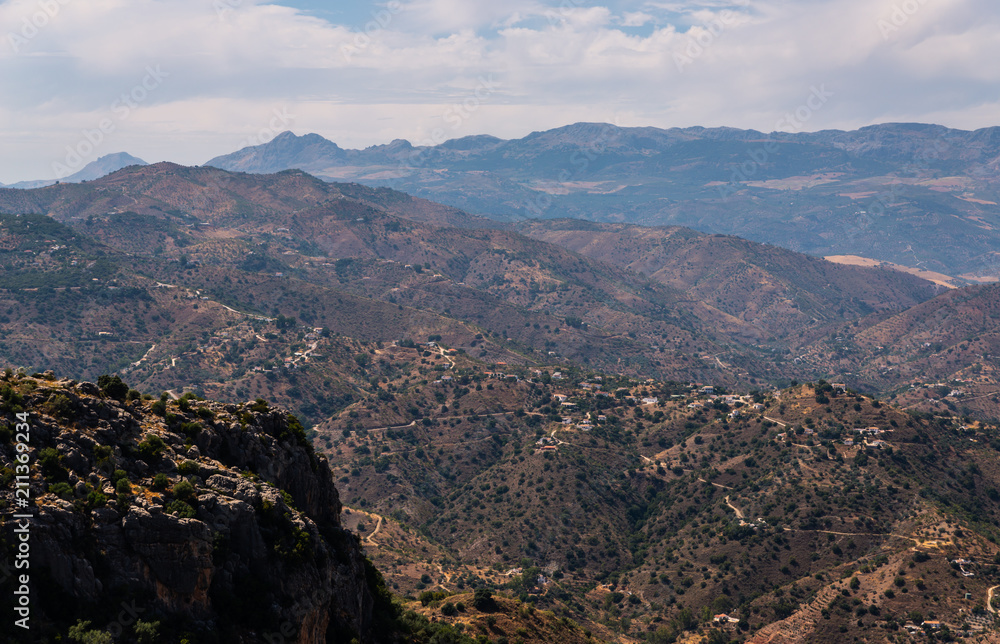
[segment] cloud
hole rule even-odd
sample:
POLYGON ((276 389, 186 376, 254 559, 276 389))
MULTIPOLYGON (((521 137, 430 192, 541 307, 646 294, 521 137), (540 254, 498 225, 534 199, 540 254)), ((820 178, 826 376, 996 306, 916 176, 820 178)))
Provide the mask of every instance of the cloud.
POLYGON ((351 26, 335 24, 292 7, 247 0, 60 0, 56 14, 38 18, 39 0, 8 0, 0 5, 0 63, 0 181, 49 177, 52 162, 111 112, 114 102, 141 82, 149 65, 170 73, 92 154, 125 149, 148 160, 167 158, 191 164, 227 152, 262 127, 274 109, 287 107, 296 115, 295 130, 318 132, 347 146, 370 145, 395 138, 426 139, 443 127, 448 137, 482 132, 511 137, 576 121, 620 120, 622 125, 749 127, 766 130, 803 103, 815 86, 824 85, 835 95, 803 125, 807 129, 854 127, 889 119, 934 120, 965 128, 993 125, 1000 69, 984 62, 1000 58, 1000 17, 989 0, 937 0, 923 4, 884 0, 768 0, 688 3, 610 2, 598 6, 578 0, 387 0, 372 5, 366 19, 351 26), (479 105, 456 121, 454 106, 475 99, 479 105), (482 97, 484 78, 495 87, 482 97), (919 7, 900 14, 902 5, 919 7))
POLYGON ((620 23, 624 27, 641 27, 655 20, 654 16, 644 12, 627 12, 624 13, 620 23))

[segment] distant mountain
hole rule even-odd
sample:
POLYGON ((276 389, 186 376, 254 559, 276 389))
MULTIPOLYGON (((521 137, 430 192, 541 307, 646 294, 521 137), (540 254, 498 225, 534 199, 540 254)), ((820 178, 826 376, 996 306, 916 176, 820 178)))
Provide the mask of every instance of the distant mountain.
POLYGON ((202 271, 181 281, 235 308, 273 315, 276 309, 365 342, 436 335, 476 356, 506 362, 571 360, 630 373, 648 372, 664 378, 710 380, 723 384, 758 379, 774 383, 828 373, 823 363, 807 374, 794 362, 774 359, 844 326, 873 315, 890 316, 935 296, 933 284, 895 271, 842 266, 770 246, 729 238, 717 238, 687 229, 647 229, 578 222, 542 222, 516 230, 498 230, 495 223, 388 189, 324 182, 297 170, 268 175, 232 173, 212 168, 159 164, 122 170, 99 180, 29 191, 0 189, 0 212, 45 214, 114 249, 137 258, 122 260, 148 278, 175 284, 174 259, 201 263, 202 271), (337 301, 321 314, 312 302, 333 298, 337 301), (251 274, 255 287, 232 287, 245 282, 251 274))
POLYGON ((143 166, 148 164, 143 160, 124 152, 120 152, 103 156, 85 166, 81 170, 58 181, 54 180, 44 180, 24 181, 6 186, 0 185, 2 187, 21 189, 31 189, 45 187, 59 183, 78 183, 95 180, 123 168, 135 165, 143 166))
POLYGON ((622 128, 605 124, 580 123, 509 141, 487 136, 462 137, 431 147, 415 147, 404 140, 360 150, 346 150, 315 134, 299 137, 287 132, 269 143, 211 159, 207 165, 235 171, 272 172, 297 167, 326 180, 349 180, 373 186, 386 186, 498 220, 562 217, 650 225, 679 225, 773 244, 817 256, 854 255, 940 273, 972 282, 1000 274, 1000 230, 992 223, 1000 213, 1000 128, 964 131, 923 124, 883 124, 849 132, 833 130, 810 133, 762 132, 729 128, 622 128))
POLYGON ((646 227, 624 224, 593 223, 575 220, 534 220, 518 224, 515 229, 530 237, 556 244, 597 260, 647 275, 658 282, 683 291, 693 299, 708 302, 720 310, 760 329, 772 338, 819 332, 835 320, 856 319, 877 311, 913 306, 926 300, 930 291, 925 280, 890 270, 862 270, 858 267, 843 266, 773 246, 759 244, 735 237, 700 233, 681 227, 646 227))

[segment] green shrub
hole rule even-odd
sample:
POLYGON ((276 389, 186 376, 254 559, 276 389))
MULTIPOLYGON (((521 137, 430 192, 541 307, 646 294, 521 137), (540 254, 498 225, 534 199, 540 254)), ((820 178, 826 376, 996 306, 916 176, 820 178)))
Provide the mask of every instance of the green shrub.
POLYGON ((71 626, 68 632, 68 639, 81 644, 112 644, 113 638, 109 633, 90 628, 91 622, 89 621, 78 620, 74 626, 71 626))
POLYGON ((179 518, 195 518, 196 512, 194 508, 186 502, 178 500, 176 500, 167 505, 166 510, 168 514, 177 513, 179 518))
POLYGON ((166 446, 162 439, 157 434, 148 434, 143 441, 138 444, 138 448, 141 458, 148 463, 158 460, 165 450, 166 446))
POLYGON ((477 588, 474 592, 473 606, 478 610, 483 611, 487 611, 494 610, 497 606, 491 591, 489 589, 481 588, 477 588))
POLYGON ((196 475, 199 471, 199 464, 195 461, 188 460, 181 462, 178 466, 178 472, 183 476, 196 475))
POLYGON ((130 388, 122 380, 119 375, 111 376, 106 374, 100 376, 97 383, 106 395, 114 399, 121 401, 125 400, 130 388))
POLYGON ((40 450, 38 457, 38 462, 46 479, 52 481, 65 480, 68 476, 67 471, 62 467, 61 458, 58 452, 55 448, 50 447, 40 450))
POLYGON ((159 473, 154 476, 152 488, 159 491, 165 490, 169 484, 169 479, 164 473, 159 473))
POLYGON ((70 499, 73 495, 73 489, 67 482, 58 482, 49 486, 48 491, 64 499, 70 499))
POLYGON ((153 413, 162 417, 166 415, 167 403, 163 400, 158 400, 152 404, 151 409, 153 413))
POLYGON ((107 503, 108 500, 106 495, 97 490, 91 490, 87 497, 87 506, 91 509, 104 507, 107 503))
POLYGON ((197 494, 193 485, 188 480, 182 480, 174 485, 171 491, 173 495, 176 499, 192 505, 197 502, 197 494))
POLYGON ((188 441, 193 441, 202 430, 203 428, 199 423, 193 422, 185 422, 180 425, 180 432, 187 437, 188 441))
POLYGON ((137 644, 158 644, 161 640, 159 631, 160 625, 160 621, 146 622, 142 620, 138 620, 134 627, 134 633, 137 644))

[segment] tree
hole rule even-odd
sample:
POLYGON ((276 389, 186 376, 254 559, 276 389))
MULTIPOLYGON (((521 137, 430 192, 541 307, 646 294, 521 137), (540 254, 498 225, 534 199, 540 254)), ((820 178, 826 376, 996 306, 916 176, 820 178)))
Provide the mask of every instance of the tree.
POLYGON ((484 612, 494 610, 498 607, 490 590, 485 588, 477 588, 474 592, 473 605, 476 609, 484 612))
POLYGON ((97 384, 107 396, 120 401, 124 401, 129 391, 128 385, 122 381, 121 377, 117 375, 113 376, 105 374, 99 376, 97 384))

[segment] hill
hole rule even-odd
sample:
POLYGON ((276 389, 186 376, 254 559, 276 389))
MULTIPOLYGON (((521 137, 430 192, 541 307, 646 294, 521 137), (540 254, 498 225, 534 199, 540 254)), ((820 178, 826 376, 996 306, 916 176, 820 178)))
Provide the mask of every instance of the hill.
POLYGON ((359 403, 321 434, 349 505, 364 510, 368 552, 392 560, 402 553, 400 535, 408 535, 407 559, 386 567, 387 581, 402 588, 453 593, 477 584, 492 584, 544 609, 627 636, 663 642, 698 634, 752 641, 842 642, 854 636, 889 642, 906 626, 939 619, 955 634, 993 630, 985 599, 997 576, 998 472, 994 466, 998 428, 912 414, 822 382, 758 397, 708 395, 677 384, 616 381, 581 372, 553 380, 550 372, 514 380, 459 366, 452 382, 390 382, 376 408, 410 409, 418 421, 379 427, 371 405, 359 403), (732 623, 712 621, 721 612, 735 617, 732 623), (595 380, 613 396, 596 395, 595 380))
POLYGON ((840 320, 862 318, 872 313, 910 307, 927 300, 932 292, 926 281, 888 271, 848 270, 809 256, 732 237, 699 233, 685 228, 644 227, 624 224, 605 224, 568 220, 534 220, 518 224, 516 229, 526 235, 562 246, 586 256, 647 275, 657 281, 685 292, 690 298, 711 303, 722 311, 762 330, 766 336, 783 337, 793 333, 808 337, 840 320))
POLYGON ((1000 203, 995 171, 1000 163, 1000 128, 989 128, 970 132, 917 124, 881 124, 850 132, 767 133, 729 128, 623 128, 605 124, 580 123, 507 141, 485 136, 463 138, 432 147, 414 147, 404 140, 362 150, 345 150, 315 134, 299 137, 287 132, 267 144, 212 159, 207 165, 233 170, 268 173, 297 167, 325 179, 388 186, 495 219, 570 218, 649 225, 679 225, 773 244, 818 256, 855 255, 975 281, 1000 276, 995 250, 998 232, 991 223, 1000 203))

